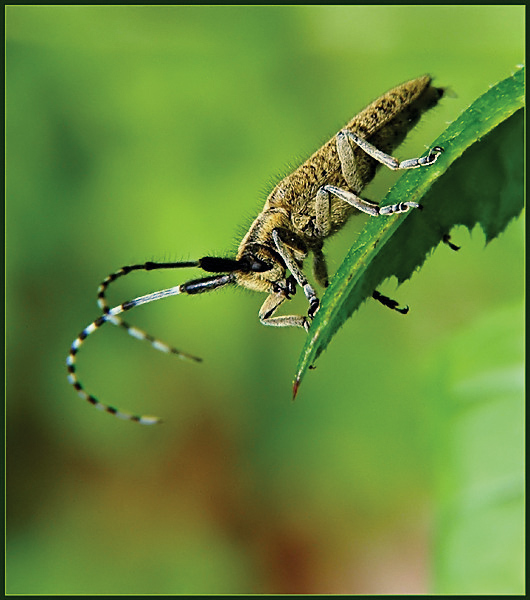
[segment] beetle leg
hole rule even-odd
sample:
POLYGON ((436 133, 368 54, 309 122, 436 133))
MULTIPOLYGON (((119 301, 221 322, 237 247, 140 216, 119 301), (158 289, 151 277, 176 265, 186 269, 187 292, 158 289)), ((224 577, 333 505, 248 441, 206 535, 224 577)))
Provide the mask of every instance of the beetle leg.
POLYGON ((285 295, 272 293, 266 299, 259 311, 259 317, 262 324, 270 326, 285 327, 299 327, 304 328, 307 332, 309 329, 310 321, 307 317, 299 315, 291 315, 273 316, 277 309, 288 299, 285 295))
POLYGON ((403 170, 425 166, 433 164, 444 150, 440 147, 436 146, 430 150, 428 155, 420 157, 400 161, 380 150, 373 145, 351 131, 343 129, 336 135, 336 143, 343 174, 351 188, 351 175, 355 169, 355 161, 353 155, 353 151, 350 142, 352 142, 359 147, 367 154, 382 164, 393 170, 403 170))
POLYGON ((303 290, 310 305, 308 315, 311 319, 319 308, 319 301, 315 291, 308 281, 305 275, 294 258, 292 252, 285 243, 281 240, 280 235, 277 229, 272 230, 272 237, 276 246, 276 249, 283 259, 286 265, 298 284, 303 290))

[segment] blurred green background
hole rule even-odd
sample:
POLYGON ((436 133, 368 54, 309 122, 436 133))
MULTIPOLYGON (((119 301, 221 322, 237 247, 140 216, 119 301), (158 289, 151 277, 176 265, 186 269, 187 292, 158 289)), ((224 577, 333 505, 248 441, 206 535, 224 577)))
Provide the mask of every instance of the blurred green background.
MULTIPOLYGON (((103 278, 123 265, 152 260, 184 260, 233 251, 275 182, 325 141, 364 106, 394 85, 428 72, 455 92, 427 115, 397 154, 404 159, 421 153, 472 100, 513 71, 524 58, 524 6, 179 7, 27 7, 7 6, 7 192, 6 225, 7 281, 7 592, 20 594, 321 593, 420 593, 432 590, 432 563, 440 456, 439 423, 444 387, 437 365, 441 354, 451 361, 452 340, 465 335, 469 349, 459 360, 489 361, 496 345, 474 335, 473 323, 492 315, 523 325, 523 221, 513 221, 502 236, 485 247, 482 231, 455 230, 453 240, 462 250, 439 247, 418 275, 397 289, 391 280, 380 289, 412 308, 406 318, 369 301, 354 315, 305 379, 295 403, 291 402, 291 384, 304 332, 262 327, 257 318, 261 295, 237 290, 171 299, 134 310, 127 320, 205 360, 200 366, 163 355, 107 325, 79 353, 78 374, 85 387, 103 401, 136 412, 161 415, 164 425, 144 428, 101 414, 79 399, 67 383, 64 363, 70 342, 97 315, 96 290, 103 278)), ((109 289, 112 304, 201 275, 193 272, 135 273, 109 289)), ((335 271, 365 217, 360 217, 327 245, 331 273, 335 271)), ((365 197, 380 199, 396 175, 381 172, 365 197)))

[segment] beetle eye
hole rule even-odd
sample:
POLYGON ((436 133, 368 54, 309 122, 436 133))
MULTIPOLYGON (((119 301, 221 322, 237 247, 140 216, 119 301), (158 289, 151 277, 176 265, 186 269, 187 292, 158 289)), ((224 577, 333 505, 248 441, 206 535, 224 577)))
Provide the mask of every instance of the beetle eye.
POLYGON ((253 258, 251 263, 250 264, 250 270, 253 272, 263 272, 268 271, 272 269, 272 266, 267 263, 266 263, 255 258, 253 258))
POLYGON ((273 268, 272 265, 261 260, 255 256, 246 256, 239 261, 242 271, 251 272, 263 272, 271 270, 273 268))

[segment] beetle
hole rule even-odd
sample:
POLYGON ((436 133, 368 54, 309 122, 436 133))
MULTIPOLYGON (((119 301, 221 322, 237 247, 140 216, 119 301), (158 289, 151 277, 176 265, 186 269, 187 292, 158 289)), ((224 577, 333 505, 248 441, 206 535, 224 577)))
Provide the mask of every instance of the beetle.
MULTIPOLYGON (((328 286, 328 272, 323 250, 324 241, 342 228, 352 215, 363 213, 376 217, 403 213, 414 208, 421 208, 417 203, 405 201, 389 206, 381 206, 360 196, 363 189, 374 177, 378 168, 383 165, 393 170, 404 170, 431 166, 444 150, 436 145, 425 156, 399 161, 391 155, 425 112, 436 105, 444 93, 444 88, 434 86, 430 76, 425 75, 395 87, 370 104, 300 166, 277 184, 269 195, 261 212, 253 222, 240 244, 235 258, 206 257, 186 262, 148 262, 123 267, 104 279, 98 290, 98 305, 103 313, 79 334, 72 344, 67 359, 68 380, 81 397, 100 409, 123 419, 148 424, 161 422, 158 417, 131 414, 102 403, 84 389, 76 376, 76 356, 85 339, 107 322, 123 327, 130 335, 150 342, 155 349, 197 361, 202 359, 183 352, 126 323, 119 315, 137 306, 178 294, 191 295, 208 292, 227 286, 238 286, 268 294, 259 311, 259 319, 264 325, 282 327, 300 327, 309 332, 312 319, 320 307, 316 292, 304 273, 304 261, 312 254, 314 279, 323 287, 328 286), (130 300, 110 309, 105 297, 108 286, 117 279, 137 270, 180 269, 194 267, 213 274, 130 300), (277 315, 277 310, 296 293, 299 286, 308 300, 307 315, 277 315)), ((405 313, 408 309, 399 307, 396 302, 374 290, 373 297, 392 309, 405 313)))

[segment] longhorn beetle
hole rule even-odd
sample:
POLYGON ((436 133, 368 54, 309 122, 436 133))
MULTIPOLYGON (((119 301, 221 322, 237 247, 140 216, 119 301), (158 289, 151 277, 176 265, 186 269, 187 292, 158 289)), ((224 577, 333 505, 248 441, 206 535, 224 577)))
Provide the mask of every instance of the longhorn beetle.
MULTIPOLYGON (((435 147, 422 157, 399 161, 390 155, 416 124, 424 112, 436 105, 444 92, 443 88, 433 86, 431 77, 423 76, 405 83, 387 92, 362 111, 297 169, 277 184, 268 197, 264 206, 240 244, 235 258, 205 257, 189 262, 150 262, 123 267, 103 280, 98 290, 98 304, 103 314, 82 331, 72 344, 67 359, 68 380, 81 397, 96 407, 120 418, 153 425, 161 420, 157 417, 132 415, 102 403, 84 390, 76 375, 76 356, 85 339, 107 322, 123 327, 133 337, 150 342, 155 349, 196 361, 202 360, 178 350, 123 321, 119 315, 139 305, 179 294, 200 294, 233 284, 268 294, 259 312, 259 319, 264 325, 301 327, 308 332, 312 319, 319 308, 319 298, 303 272, 303 261, 312 253, 314 278, 325 288, 328 284, 326 261, 322 250, 324 240, 343 227, 351 215, 363 212, 375 217, 407 212, 411 208, 421 208, 417 203, 404 201, 394 205, 382 206, 358 196, 373 177, 381 164, 393 170, 403 170, 432 165, 444 149, 435 147), (133 271, 163 269, 179 269, 193 267, 214 274, 130 300, 111 309, 107 303, 105 293, 109 284, 133 271), (302 288, 309 305, 306 315, 276 315, 278 308, 296 293, 297 285, 302 288)), ((405 313, 409 309, 399 308, 396 302, 374 290, 373 297, 392 309, 405 313)))

